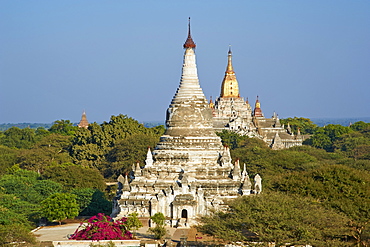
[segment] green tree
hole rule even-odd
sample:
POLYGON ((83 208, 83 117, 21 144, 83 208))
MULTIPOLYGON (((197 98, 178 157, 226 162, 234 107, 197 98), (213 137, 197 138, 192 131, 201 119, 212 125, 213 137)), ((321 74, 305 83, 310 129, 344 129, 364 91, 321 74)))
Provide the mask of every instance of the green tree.
POLYGON ((292 118, 280 119, 281 124, 283 124, 287 127, 288 123, 290 125, 291 129, 294 134, 297 134, 299 128, 301 134, 313 134, 318 127, 317 125, 313 123, 310 119, 301 117, 296 117, 292 118))
POLYGON ((63 120, 56 120, 53 124, 49 129, 49 132, 54 133, 70 136, 72 136, 76 133, 74 132, 79 129, 77 126, 73 126, 73 123, 70 122, 70 120, 65 120, 61 119, 63 120))
POLYGON ((19 151, 2 145, 0 145, 0 175, 3 175, 7 169, 11 167, 17 163, 17 156, 19 151))
POLYGON ((117 142, 114 147, 107 155, 107 166, 105 169, 106 173, 114 174, 114 177, 117 177, 121 174, 129 172, 131 169, 133 164, 139 163, 144 164, 147 154, 148 146, 154 147, 158 141, 158 136, 149 135, 140 133, 129 136, 122 140, 117 142))
POLYGON ((143 226, 142 222, 140 221, 138 217, 138 213, 134 212, 136 213, 129 214, 127 218, 126 225, 127 229, 130 231, 134 230, 134 233, 140 228, 143 226))
POLYGON ((47 179, 59 183, 63 185, 65 190, 70 191, 76 188, 89 188, 98 189, 103 191, 106 186, 103 177, 97 169, 90 168, 88 167, 84 167, 80 165, 76 165, 71 163, 67 163, 59 165, 45 167, 42 176, 43 179, 47 179))
POLYGON ((43 214, 48 220, 52 221, 57 220, 61 225, 61 221, 65 219, 72 219, 77 216, 78 216, 79 212, 79 206, 76 201, 76 195, 68 193, 55 193, 40 203, 42 207, 41 209, 43 214))
POLYGON ((0 193, 0 208, 6 208, 10 210, 16 214, 20 215, 25 218, 25 220, 17 223, 22 223, 22 224, 26 223, 28 226, 31 222, 27 222, 26 219, 27 219, 31 220, 39 216, 39 207, 37 204, 33 204, 20 199, 20 198, 15 195, 11 194, 4 194, 0 193))
POLYGON ((230 209, 226 212, 216 212, 210 217, 202 217, 203 226, 198 227, 201 231, 227 241, 248 241, 275 242, 277 246, 287 243, 291 245, 300 244, 310 244, 316 246, 336 246, 346 235, 350 233, 350 229, 346 224, 348 219, 331 209, 326 209, 316 202, 299 196, 291 196, 286 194, 270 192, 255 196, 243 196, 230 203, 230 209))
POLYGON ((250 138, 247 136, 243 136, 232 131, 227 130, 223 130, 220 132, 215 133, 222 139, 222 143, 225 147, 226 146, 230 147, 230 149, 235 149, 239 147, 241 142, 246 140, 250 138))
POLYGON ((332 165, 330 166, 324 166, 319 169, 304 172, 300 173, 296 172, 282 175, 275 178, 274 186, 276 190, 281 191, 285 193, 296 194, 303 196, 311 197, 318 201, 322 202, 322 205, 329 209, 333 209, 346 215, 350 220, 354 228, 352 235, 353 237, 362 241, 369 241, 369 239, 360 239, 370 233, 369 225, 370 213, 370 173, 363 170, 358 170, 342 165, 332 165))
POLYGON ((17 213, 7 208, 0 206, 0 246, 14 246, 14 242, 23 242, 26 244, 36 244, 36 239, 34 235, 30 233, 31 228, 32 230, 32 225, 27 221, 27 217, 25 215, 17 213))
POLYGON ((0 186, 5 194, 11 194, 15 195, 25 201, 35 204, 37 204, 52 194, 56 192, 61 192, 62 186, 56 182, 45 180, 40 180, 39 174, 35 172, 19 169, 15 170, 13 174, 9 174, 3 175, 0 179, 0 186))
POLYGON ((46 166, 55 165, 64 163, 71 162, 71 158, 69 155, 69 147, 71 143, 71 140, 69 136, 64 136, 60 134, 50 134, 42 138, 30 149, 26 149, 20 150, 17 159, 18 164, 20 164, 20 167, 25 169, 42 172, 46 166))
POLYGON ((36 142, 35 131, 35 130, 29 128, 21 129, 16 127, 12 127, 7 130, 3 132, 3 134, 0 139, 0 144, 8 147, 15 148, 30 148, 36 142))
POLYGON ((109 214, 112 212, 112 203, 106 199, 106 197, 104 193, 96 189, 93 194, 91 198, 91 200, 87 207, 79 214, 82 216, 90 216, 95 215, 100 213, 109 214))
POLYGON ((366 159, 370 158, 368 154, 369 154, 370 150, 370 138, 366 137, 365 135, 358 131, 354 131, 347 134, 344 134, 335 141, 333 145, 335 150, 343 151, 346 155, 352 158, 357 159, 366 159))
POLYGON ((358 121, 360 122, 357 122, 351 125, 350 126, 351 129, 357 131, 365 131, 370 129, 370 123, 366 123, 362 121, 358 121))
MULTIPOLYGON (((79 128, 76 132, 70 150, 70 154, 72 157, 74 163, 92 167, 99 169, 104 176, 105 177, 109 177, 116 176, 118 167, 115 163, 115 154, 110 155, 111 150, 121 141, 131 136, 141 134, 149 137, 147 138, 156 137, 158 141, 160 135, 164 133, 164 126, 159 126, 152 128, 147 128, 142 124, 135 120, 125 115, 119 115, 117 116, 112 116, 109 122, 105 122, 101 125, 94 123, 89 125, 88 129, 79 128), (111 167, 115 167, 112 170, 111 167)), ((140 147, 135 148, 136 142, 132 145, 124 147, 131 150, 139 150, 140 147)), ((147 143, 144 152, 146 151, 146 147, 152 143, 147 143)))
POLYGON ((77 196, 76 198, 76 202, 77 202, 80 208, 79 212, 80 211, 81 212, 87 208, 90 204, 92 200, 93 195, 95 191, 94 189, 90 188, 78 188, 72 190, 71 193, 77 196))
POLYGON ((329 124, 329 125, 317 129, 317 131, 308 139, 304 141, 304 144, 313 146, 314 147, 320 148, 324 149, 329 152, 333 152, 335 147, 334 146, 334 142, 340 138, 343 134, 346 134, 352 131, 351 128, 342 126, 340 125, 329 124))
POLYGON ((152 227, 148 229, 148 232, 153 233, 155 239, 161 239, 165 236, 167 232, 165 228, 165 216, 160 212, 157 213, 150 217, 151 219, 156 225, 155 227, 152 227))

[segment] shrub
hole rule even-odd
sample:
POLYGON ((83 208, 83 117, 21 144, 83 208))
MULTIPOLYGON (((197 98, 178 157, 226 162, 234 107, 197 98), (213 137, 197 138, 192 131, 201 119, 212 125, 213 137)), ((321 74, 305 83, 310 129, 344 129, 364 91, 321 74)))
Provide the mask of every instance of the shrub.
POLYGON ((127 229, 125 224, 127 219, 125 218, 116 221, 112 221, 111 217, 100 213, 96 216, 91 217, 87 222, 83 223, 82 222, 75 232, 70 238, 76 240, 123 240, 132 239, 132 234, 127 229))

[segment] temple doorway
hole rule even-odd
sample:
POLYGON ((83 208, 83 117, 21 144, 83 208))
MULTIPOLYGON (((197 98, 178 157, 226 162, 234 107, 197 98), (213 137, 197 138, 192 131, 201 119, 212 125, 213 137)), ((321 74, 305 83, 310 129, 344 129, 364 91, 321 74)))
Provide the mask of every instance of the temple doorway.
POLYGON ((188 216, 188 213, 186 209, 183 209, 181 214, 181 218, 186 218, 187 220, 188 216))

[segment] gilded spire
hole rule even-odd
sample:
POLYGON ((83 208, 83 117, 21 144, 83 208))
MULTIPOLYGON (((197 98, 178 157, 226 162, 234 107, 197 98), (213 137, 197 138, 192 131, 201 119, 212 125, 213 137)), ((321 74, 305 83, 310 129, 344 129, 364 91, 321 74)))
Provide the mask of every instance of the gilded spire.
POLYGON ((232 56, 231 45, 229 45, 228 58, 228 63, 226 72, 233 73, 235 74, 234 69, 233 71, 232 60, 232 56))
POLYGON ((191 36, 190 20, 190 16, 189 18, 188 27, 188 36, 186 41, 183 46, 185 49, 190 48, 195 48, 196 46, 196 45, 193 40, 191 36))
POLYGON ((240 97, 238 83, 232 64, 232 57, 231 46, 229 46, 228 57, 228 62, 224 78, 222 83, 221 92, 221 97, 231 97, 235 98, 235 97, 239 98, 240 97))

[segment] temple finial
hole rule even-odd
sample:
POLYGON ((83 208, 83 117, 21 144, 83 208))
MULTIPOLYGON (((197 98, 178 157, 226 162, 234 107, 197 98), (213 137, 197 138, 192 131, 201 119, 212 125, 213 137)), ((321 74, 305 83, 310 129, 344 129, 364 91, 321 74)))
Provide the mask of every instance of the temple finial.
POLYGON ((228 61, 227 70, 226 72, 230 73, 234 73, 233 67, 232 64, 232 56, 231 45, 229 45, 228 57, 228 61))
POLYGON ((196 45, 193 40, 191 36, 190 18, 189 16, 188 29, 188 36, 186 41, 183 46, 185 49, 190 48, 195 48, 196 46, 196 45))

